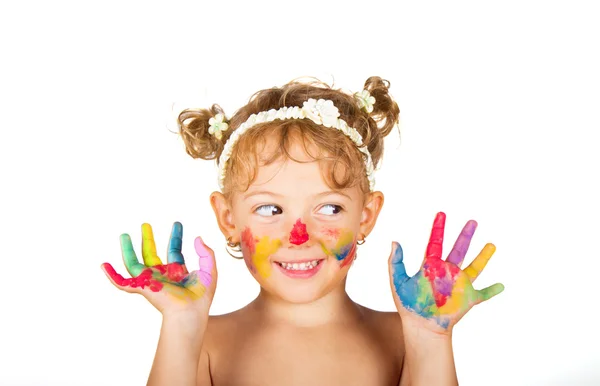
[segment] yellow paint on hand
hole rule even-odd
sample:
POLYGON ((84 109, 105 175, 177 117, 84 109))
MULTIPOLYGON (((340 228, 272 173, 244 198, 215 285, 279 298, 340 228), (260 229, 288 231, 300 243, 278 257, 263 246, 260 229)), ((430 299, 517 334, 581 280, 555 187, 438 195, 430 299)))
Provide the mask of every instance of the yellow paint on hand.
POLYGON ((497 248, 492 244, 488 242, 476 258, 472 262, 468 267, 463 270, 463 271, 470 279, 472 283, 483 270, 494 253, 497 248))
POLYGON ((452 315, 457 313, 463 311, 468 308, 468 298, 465 294, 465 289, 469 280, 467 276, 463 275, 458 275, 456 281, 453 286, 451 296, 448 297, 445 304, 439 308, 440 315, 452 315))
POLYGON ((156 246, 151 225, 145 222, 142 226, 142 236, 143 240, 142 245, 142 252, 144 264, 148 267, 150 267, 158 265, 162 265, 162 261, 160 259, 157 255, 156 246))

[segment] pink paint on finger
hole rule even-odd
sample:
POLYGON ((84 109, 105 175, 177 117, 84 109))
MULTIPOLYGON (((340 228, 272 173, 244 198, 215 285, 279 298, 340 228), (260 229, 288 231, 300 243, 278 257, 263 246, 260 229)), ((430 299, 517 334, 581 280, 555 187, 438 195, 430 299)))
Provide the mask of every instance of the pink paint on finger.
POLYGON ((194 246, 197 254, 199 257, 199 270, 200 274, 198 276, 200 280, 203 285, 208 286, 212 283, 212 272, 214 264, 211 252, 207 248, 200 237, 197 237, 194 242, 194 246))

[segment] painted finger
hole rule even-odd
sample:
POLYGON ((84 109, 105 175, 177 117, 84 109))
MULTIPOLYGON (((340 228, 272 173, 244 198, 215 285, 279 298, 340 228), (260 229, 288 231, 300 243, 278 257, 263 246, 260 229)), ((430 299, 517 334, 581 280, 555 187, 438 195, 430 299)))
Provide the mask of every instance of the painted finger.
POLYGON ((444 234, 445 223, 446 217, 445 213, 439 212, 435 217, 429 241, 426 251, 425 258, 434 258, 441 259, 442 255, 442 250, 444 234))
POLYGON ((185 264, 184 259, 182 252, 182 244, 183 228, 181 222, 175 222, 173 225, 169 242, 167 254, 167 260, 169 264, 174 263, 185 264))
POLYGON ((465 257, 470 245, 472 238, 477 227, 477 222, 473 220, 469 220, 463 228, 452 249, 446 261, 456 265, 460 267, 465 257))
POLYGON ((130 293, 140 293, 142 289, 138 288, 128 286, 130 278, 125 278, 121 275, 108 263, 102 263, 101 267, 107 277, 114 286, 123 291, 130 293))
POLYGON ((504 285, 500 283, 495 284, 481 290, 477 290, 478 298, 476 304, 486 301, 499 294, 504 291, 504 285))
POLYGON ((147 268, 139 275, 133 278, 125 278, 114 270, 114 269, 110 263, 104 263, 101 267, 107 276, 116 287, 127 292, 134 293, 141 293, 147 288, 154 292, 158 292, 163 288, 163 284, 153 278, 151 269, 147 268))
POLYGON ((132 277, 138 276, 143 270, 147 268, 146 266, 140 263, 133 248, 130 236, 127 234, 122 234, 120 237, 121 251, 124 264, 127 270, 132 277))
POLYGON ((197 237, 194 242, 194 246, 197 254, 199 258, 199 263, 198 278, 202 284, 206 287, 210 287, 213 283, 216 278, 216 268, 214 260, 214 253, 209 247, 205 245, 201 237, 197 237))
POLYGON ((389 259, 389 267, 392 278, 395 288, 397 288, 403 283, 410 278, 406 272, 405 266, 403 262, 403 251, 399 243, 393 241, 392 245, 393 249, 389 259))
POLYGON ((199 270, 192 271, 188 276, 184 285, 194 294, 200 299, 209 289, 213 294, 215 287, 217 277, 216 266, 214 263, 214 254, 212 250, 205 245, 200 237, 197 237, 194 242, 194 246, 199 258, 199 270))
POLYGON ((158 265, 162 265, 162 261, 160 259, 157 254, 156 246, 152 230, 152 227, 147 223, 142 224, 142 252, 144 264, 149 267, 158 265))
POLYGON ((472 282, 476 279, 483 270, 494 253, 496 249, 495 244, 487 243, 475 259, 471 263, 468 267, 463 270, 472 282))

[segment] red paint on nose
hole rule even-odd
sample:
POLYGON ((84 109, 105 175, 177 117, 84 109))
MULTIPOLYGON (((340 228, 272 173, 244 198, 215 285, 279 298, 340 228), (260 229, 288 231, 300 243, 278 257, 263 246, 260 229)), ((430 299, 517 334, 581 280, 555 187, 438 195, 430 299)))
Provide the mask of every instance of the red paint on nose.
POLYGON ((290 238, 289 240, 291 244, 300 245, 306 242, 309 238, 308 234, 306 230, 306 224, 303 224, 299 218, 293 228, 290 234, 290 238))

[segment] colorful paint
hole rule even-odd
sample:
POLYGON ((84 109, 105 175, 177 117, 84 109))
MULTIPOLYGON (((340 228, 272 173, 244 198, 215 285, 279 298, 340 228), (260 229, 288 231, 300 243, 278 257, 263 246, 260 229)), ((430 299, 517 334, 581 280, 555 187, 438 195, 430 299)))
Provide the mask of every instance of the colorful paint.
POLYGON ((481 271, 495 250, 492 244, 487 245, 468 268, 462 271, 460 265, 464 259, 477 225, 476 221, 469 221, 463 229, 446 261, 442 260, 442 250, 445 222, 445 214, 441 212, 436 215, 423 264, 419 272, 413 277, 407 276, 403 260, 402 248, 398 243, 394 243, 394 252, 391 260, 392 270, 392 281, 397 295, 404 308, 427 319, 433 320, 442 328, 447 329, 456 323, 471 308, 476 304, 489 299, 503 291, 503 285, 498 283, 482 290, 475 290, 471 284, 481 271))
POLYGON ((281 240, 277 239, 273 239, 267 236, 264 236, 257 240, 248 227, 242 233, 242 252, 247 265, 251 272, 260 276, 266 279, 271 275, 271 264, 268 257, 275 253, 282 245, 281 240))
POLYGON ((294 225, 289 238, 290 243, 295 245, 299 245, 303 244, 308 241, 309 237, 307 232, 306 225, 301 222, 301 219, 298 219, 294 225))
POLYGON ((341 235, 341 231, 339 229, 335 228, 324 228, 322 231, 324 235, 325 235, 329 238, 338 239, 340 236, 341 235))
POLYGON ((188 273, 181 253, 183 228, 180 222, 176 222, 173 227, 168 248, 168 264, 163 264, 156 252, 156 247, 151 226, 143 223, 142 230, 142 252, 144 264, 140 263, 133 248, 130 236, 126 234, 121 235, 121 249, 125 267, 133 278, 125 278, 114 270, 110 263, 104 263, 103 267, 108 275, 118 286, 125 287, 146 289, 147 288, 153 292, 165 291, 181 299, 197 298, 201 297, 212 282, 212 276, 213 261, 210 253, 199 237, 195 241, 195 248, 199 258, 200 270, 188 273))
MULTIPOLYGON (((344 267, 352 262, 354 258, 356 251, 356 241, 352 232, 347 230, 341 231, 338 230, 336 239, 334 236, 334 240, 336 240, 336 244, 334 248, 329 248, 321 241, 321 246, 324 253, 329 256, 333 256, 340 262, 340 266, 344 267)), ((332 233, 330 229, 328 235, 336 235, 336 233, 332 233)))

